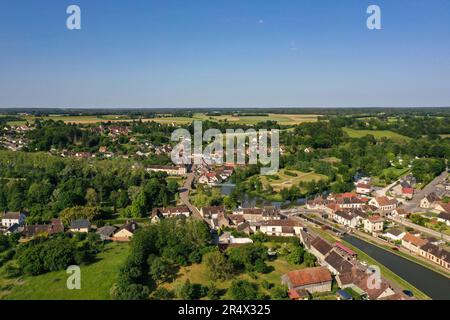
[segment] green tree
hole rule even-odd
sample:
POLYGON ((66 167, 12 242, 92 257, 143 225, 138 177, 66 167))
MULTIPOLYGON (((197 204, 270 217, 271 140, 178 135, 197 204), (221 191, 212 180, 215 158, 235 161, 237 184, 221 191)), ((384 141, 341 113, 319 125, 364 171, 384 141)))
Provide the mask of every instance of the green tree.
POLYGON ((206 266, 209 278, 214 281, 219 280, 224 280, 230 277, 232 272, 232 266, 223 254, 217 250, 204 254, 203 260, 206 266))
POLYGON ((231 285, 229 289, 229 294, 231 299, 236 300, 256 300, 260 299, 261 295, 260 297, 259 291, 256 285, 245 280, 234 280, 231 285))

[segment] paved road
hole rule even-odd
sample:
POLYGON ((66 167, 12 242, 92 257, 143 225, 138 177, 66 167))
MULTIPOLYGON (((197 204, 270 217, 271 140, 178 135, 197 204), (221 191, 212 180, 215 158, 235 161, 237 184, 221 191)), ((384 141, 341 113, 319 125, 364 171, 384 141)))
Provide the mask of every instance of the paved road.
POLYGON ((402 218, 398 218, 389 216, 388 219, 389 219, 399 224, 404 225, 404 226, 413 228, 421 232, 426 233, 438 239, 442 239, 446 241, 446 242, 450 242, 450 236, 446 234, 418 225, 411 222, 410 220, 402 218))
POLYGON ((194 173, 188 173, 187 178, 185 182, 183 187, 180 190, 180 198, 181 202, 189 208, 192 213, 193 216, 195 217, 203 220, 203 218, 198 209, 190 202, 189 195, 190 191, 191 191, 195 175, 194 173))
POLYGON ((407 202, 404 206, 405 210, 412 212, 424 211, 422 210, 424 209, 420 209, 419 204, 420 206, 420 200, 435 190, 436 186, 441 183, 446 179, 448 175, 448 171, 444 171, 442 174, 437 177, 427 185, 421 190, 414 195, 413 199, 407 202))

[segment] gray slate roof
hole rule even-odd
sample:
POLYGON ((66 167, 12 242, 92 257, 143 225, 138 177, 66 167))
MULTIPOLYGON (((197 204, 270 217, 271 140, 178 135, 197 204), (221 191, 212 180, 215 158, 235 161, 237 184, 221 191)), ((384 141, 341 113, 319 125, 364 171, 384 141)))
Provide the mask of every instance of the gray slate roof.
POLYGON ((77 219, 79 220, 75 220, 71 221, 70 227, 71 229, 75 229, 90 228, 90 222, 88 220, 84 219, 77 219))

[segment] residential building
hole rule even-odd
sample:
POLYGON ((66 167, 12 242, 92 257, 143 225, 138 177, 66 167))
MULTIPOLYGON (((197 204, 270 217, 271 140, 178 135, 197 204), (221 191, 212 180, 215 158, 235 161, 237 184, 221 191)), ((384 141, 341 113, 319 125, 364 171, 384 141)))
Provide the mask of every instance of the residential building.
POLYGON ((369 300, 379 300, 386 299, 395 295, 395 292, 387 281, 381 278, 379 284, 376 286, 373 285, 373 281, 368 277, 372 277, 372 273, 367 270, 366 272, 354 266, 352 269, 345 273, 338 274, 336 277, 336 281, 340 288, 344 289, 347 288, 351 288, 362 296, 369 300))
POLYGON ((101 240, 105 241, 107 240, 111 240, 113 236, 117 229, 115 226, 105 226, 100 228, 99 228, 96 233, 100 236, 101 240))
POLYGON ((402 231, 398 229, 391 229, 389 230, 388 230, 382 235, 386 238, 393 241, 401 241, 404 236, 405 236, 406 232, 402 231))
POLYGON ((437 219, 439 222, 443 222, 444 223, 448 226, 450 226, 450 212, 442 212, 438 215, 437 219))
POLYGON ((281 277, 281 282, 289 288, 289 290, 307 290, 310 294, 324 292, 331 292, 332 278, 330 271, 325 267, 315 267, 288 272, 281 277))
POLYGON ((434 210, 435 212, 444 213, 450 214, 450 203, 437 202, 434 208, 434 210))
POLYGON ((279 213, 279 210, 272 206, 266 206, 268 207, 260 208, 241 208, 234 211, 235 216, 236 215, 242 215, 246 221, 251 222, 255 222, 271 220, 281 220, 281 217, 279 213))
POLYGON ((21 232, 22 236, 26 238, 32 238, 38 235, 44 234, 49 235, 51 235, 64 232, 64 226, 61 220, 59 219, 52 219, 50 223, 51 224, 33 225, 28 225, 24 226, 22 231, 21 232))
POLYGON ((354 265, 336 251, 334 250, 333 250, 326 256, 325 260, 324 260, 329 270, 335 275, 350 272, 353 266, 354 265))
POLYGON ((358 224, 358 218, 352 213, 348 211, 344 211, 340 210, 335 212, 332 215, 332 219, 342 225, 346 226, 350 228, 356 228, 358 224))
POLYGON ((324 261, 326 256, 333 248, 329 243, 320 237, 317 236, 314 240, 311 241, 310 246, 310 250, 312 254, 316 256, 319 262, 320 263, 324 261))
POLYGON ((220 212, 213 218, 211 218, 211 222, 210 224, 213 229, 217 229, 227 227, 231 227, 233 224, 232 220, 229 217, 226 213, 220 212))
POLYGON ((394 217, 406 218, 411 214, 404 209, 402 208, 397 208, 393 210, 392 210, 390 214, 393 218, 394 217))
POLYGON ((402 246, 408 250, 416 254, 419 254, 420 250, 420 248, 424 245, 428 243, 428 241, 424 239, 415 236, 410 233, 407 233, 403 236, 402 241, 402 246))
POLYGON ((433 192, 431 193, 422 199, 421 199, 420 203, 420 207, 426 209, 430 209, 434 208, 435 204, 439 201, 442 200, 436 195, 437 194, 433 192))
POLYGON ((375 216, 371 216, 364 220, 364 230, 370 233, 379 232, 383 231, 384 221, 384 219, 377 215, 373 215, 375 216))
POLYGON ((414 194, 414 189, 411 187, 403 187, 402 190, 402 194, 404 198, 408 199, 412 199, 414 194))
POLYGON ((356 186, 356 193, 363 195, 369 195, 372 191, 372 186, 370 184, 364 183, 358 183, 356 186))
POLYGON ((262 221, 259 230, 263 233, 272 236, 283 236, 285 237, 298 235, 303 227, 299 223, 290 219, 285 220, 274 220, 262 221))
POLYGON ((450 252, 447 251, 429 242, 420 247, 419 251, 419 255, 420 255, 433 262, 449 270, 450 270, 450 252))
POLYGON ((396 199, 390 199, 385 196, 381 196, 383 197, 376 197, 370 200, 369 204, 374 206, 379 209, 377 210, 384 211, 391 211, 397 208, 398 203, 396 199))
POLYGON ((212 206, 208 207, 202 207, 200 210, 200 214, 205 218, 216 218, 219 213, 226 213, 226 210, 224 206, 212 206))
POLYGON ((129 241, 137 230, 138 228, 138 224, 134 221, 129 221, 118 229, 113 235, 112 239, 115 241, 129 241))
POLYGON ((152 222, 156 222, 157 221, 153 221, 156 217, 159 218, 166 218, 182 216, 188 217, 192 214, 187 206, 178 206, 176 207, 158 208, 154 208, 150 217, 151 217, 152 222))
POLYGON ((20 226, 24 224, 26 216, 25 213, 21 212, 7 212, 5 211, 2 216, 1 223, 2 227, 8 228, 16 224, 20 226))
POLYGON ((184 166, 173 166, 155 165, 151 165, 146 168, 147 171, 152 172, 164 172, 168 174, 169 175, 176 175, 181 176, 186 175, 187 171, 186 167, 184 166))
POLYGON ((91 227, 91 225, 89 221, 85 219, 77 219, 79 220, 75 220, 71 221, 69 229, 72 232, 88 233, 90 231, 91 227))

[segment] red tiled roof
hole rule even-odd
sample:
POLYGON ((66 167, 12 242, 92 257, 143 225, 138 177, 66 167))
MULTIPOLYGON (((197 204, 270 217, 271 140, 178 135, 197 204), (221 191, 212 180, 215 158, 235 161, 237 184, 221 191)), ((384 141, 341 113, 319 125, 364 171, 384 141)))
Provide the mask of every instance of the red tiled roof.
POLYGON ((406 233, 402 240, 406 242, 408 242, 412 244, 417 247, 420 247, 428 243, 428 241, 424 239, 419 238, 415 236, 410 233, 406 233))
POLYGON ((303 286, 322 283, 332 281, 332 277, 330 271, 325 267, 317 267, 313 268, 310 268, 299 270, 288 272, 286 275, 290 282, 292 288, 303 286))
POLYGON ((403 194, 412 194, 414 193, 414 189, 412 188, 403 188, 402 191, 403 194))

